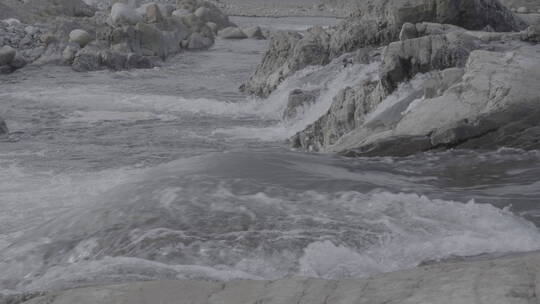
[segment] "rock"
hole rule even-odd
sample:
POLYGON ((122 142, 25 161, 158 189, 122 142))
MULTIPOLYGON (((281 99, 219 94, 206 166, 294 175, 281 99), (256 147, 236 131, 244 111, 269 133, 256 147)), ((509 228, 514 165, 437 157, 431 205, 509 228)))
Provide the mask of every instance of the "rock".
MULTIPOLYGON (((325 31, 318 31, 319 37, 312 34, 310 45, 316 49, 323 50, 323 64, 345 53, 369 46, 376 47, 398 40, 402 27, 405 23, 414 24, 425 22, 454 25, 469 30, 480 30, 489 25, 496 31, 517 31, 525 29, 527 24, 496 0, 471 1, 467 0, 413 0, 409 1, 397 0, 365 0, 349 18, 337 25, 325 31), (314 46, 318 41, 320 45, 314 46), (330 40, 325 39, 329 36, 330 40)), ((294 43, 290 38, 280 37, 294 44, 282 43, 271 44, 257 70, 244 86, 246 91, 253 94, 261 94, 265 96, 276 87, 275 75, 280 74, 278 83, 284 79, 305 66, 290 63, 302 61, 301 54, 287 51, 295 48, 297 43, 302 43, 302 39, 297 39, 294 43), (269 58, 277 57, 285 54, 286 58, 270 64, 269 58), (277 49, 278 44, 286 49, 277 49)))
POLYGON ((118 2, 120 3, 116 3, 112 6, 111 13, 111 19, 114 25, 120 26, 123 25, 134 25, 142 21, 142 15, 138 14, 136 10, 126 4, 118 2))
POLYGON ((135 28, 139 34, 140 40, 140 46, 143 56, 157 56, 164 59, 168 55, 163 38, 162 32, 153 26, 142 22, 137 24, 135 28))
POLYGON ((529 26, 526 30, 521 33, 521 40, 536 43, 540 43, 540 25, 532 25, 534 26, 529 26))
POLYGON ((210 9, 209 9, 205 7, 199 7, 194 13, 196 16, 204 21, 208 21, 208 20, 210 13, 210 9))
POLYGON ((5 121, 0 117, 0 135, 7 134, 9 131, 7 127, 7 125, 5 121))
POLYGON ((433 35, 392 43, 387 46, 383 55, 383 62, 380 69, 381 82, 384 88, 390 93, 395 89, 400 82, 410 79, 418 73, 423 73, 434 70, 440 70, 452 67, 460 67, 464 66, 471 51, 479 47, 480 41, 476 38, 464 33, 454 32, 446 35, 433 35))
POLYGON ((79 44, 75 43, 70 43, 72 44, 67 45, 65 49, 63 50, 62 55, 64 62, 70 65, 72 64, 74 60, 76 55, 80 50, 81 48, 79 44))
POLYGON ((330 39, 330 35, 323 29, 319 27, 315 27, 306 32, 303 36, 295 32, 279 32, 273 35, 269 47, 264 56, 262 62, 251 76, 245 87, 247 92, 261 96, 267 96, 287 77, 299 70, 311 65, 320 65, 327 64, 330 59, 329 43, 330 39))
POLYGON ((247 36, 240 28, 236 27, 228 27, 218 32, 218 36, 224 39, 244 39, 248 38, 247 36))
POLYGON ((14 70, 16 70, 22 68, 28 64, 28 62, 24 56, 19 52, 17 52, 14 58, 9 64, 14 70))
POLYGON ((520 7, 517 9, 517 13, 522 14, 526 14, 530 11, 525 7, 520 7))
POLYGON ((46 33, 42 35, 41 35, 40 39, 44 44, 48 46, 49 45, 53 43, 59 42, 58 41, 58 39, 54 34, 50 33, 46 33))
POLYGON ((312 105, 316 100, 319 94, 319 91, 307 91, 299 89, 294 89, 289 95, 288 99, 287 106, 283 114, 283 119, 292 119, 296 117, 299 109, 312 105))
POLYGON ((492 258, 480 257, 473 259, 441 262, 405 270, 377 275, 365 278, 352 278, 336 280, 328 280, 317 278, 293 277, 269 281, 255 280, 235 280, 223 282, 217 282, 198 280, 180 280, 136 282, 114 285, 96 286, 51 292, 45 295, 38 295, 23 304, 56 304, 67 303, 90 304, 127 303, 134 304, 157 303, 200 304, 228 304, 251 303, 278 304, 300 303, 319 304, 325 303, 340 304, 365 303, 373 304, 384 303, 418 303, 479 304, 483 303, 502 304, 536 303, 535 292, 539 287, 536 278, 540 270, 540 257, 537 251, 492 258))
POLYGON ((193 50, 197 50, 208 49, 213 43, 213 42, 210 38, 202 36, 201 34, 197 33, 193 33, 190 37, 188 41, 187 48, 193 50))
POLYGON ((82 49, 83 48, 89 43, 93 40, 93 38, 87 31, 80 29, 74 29, 69 35, 69 42, 75 43, 79 45, 82 49))
POLYGON ((212 22, 217 24, 219 30, 223 29, 227 27, 236 26, 235 24, 230 21, 228 16, 223 13, 217 6, 212 3, 208 1, 202 0, 198 0, 194 6, 198 8, 194 11, 196 14, 199 9, 200 18, 205 22, 212 22))
POLYGON ((354 88, 350 87, 340 90, 333 100, 332 106, 326 114, 304 130, 291 138, 291 142, 293 147, 306 149, 312 151, 318 151, 334 144, 344 135, 362 125, 367 114, 373 110, 381 101, 383 97, 382 91, 380 85, 374 81, 367 81, 354 88))
POLYGON ((127 55, 126 62, 126 66, 125 68, 129 69, 136 68, 140 69, 142 68, 147 69, 152 67, 152 65, 151 61, 147 58, 134 53, 131 53, 127 55))
POLYGON ((16 54, 16 50, 10 46, 7 46, 7 45, 0 48, 0 66, 7 65, 11 63, 15 57, 16 54))
POLYGON ((403 23, 402 29, 399 36, 399 39, 402 41, 418 37, 418 33, 415 25, 411 23, 405 23, 404 25, 403 23))
POLYGON ((127 63, 127 55, 119 52, 112 51, 106 50, 108 51, 104 51, 100 52, 100 59, 101 65, 105 66, 111 70, 117 71, 120 70, 124 69, 128 66, 127 63))
POLYGON ((263 33, 261 28, 259 26, 255 26, 243 30, 245 34, 246 34, 248 38, 262 40, 266 39, 266 38, 263 33))
POLYGON ((21 23, 18 19, 14 18, 9 18, 1 21, 11 26, 16 26, 21 24, 21 23))
POLYGON ((218 27, 216 23, 211 22, 207 22, 206 25, 214 34, 217 34, 218 30, 218 27))
POLYGON ((164 19, 164 18, 161 11, 159 6, 155 3, 151 3, 146 6, 145 15, 145 21, 148 23, 162 23, 164 19))
POLYGON ((492 149, 504 146, 525 149, 540 149, 540 122, 537 118, 540 113, 540 88, 537 82, 540 77, 540 46, 535 46, 523 46, 509 53, 478 50, 471 53, 465 69, 465 74, 462 79, 437 96, 418 101, 398 118, 394 123, 383 131, 371 131, 362 126, 340 140, 330 151, 344 151, 349 155, 397 155, 396 146, 405 147, 399 151, 399 155, 407 155, 427 150, 453 148, 492 149))
POLYGON ((102 64, 100 50, 98 47, 89 45, 79 51, 75 56, 72 67, 75 71, 81 72, 92 71, 98 70, 102 68, 102 64))
POLYGON ((173 16, 181 18, 182 17, 188 15, 192 14, 191 13, 190 11, 183 9, 178 9, 172 12, 172 14, 173 16))

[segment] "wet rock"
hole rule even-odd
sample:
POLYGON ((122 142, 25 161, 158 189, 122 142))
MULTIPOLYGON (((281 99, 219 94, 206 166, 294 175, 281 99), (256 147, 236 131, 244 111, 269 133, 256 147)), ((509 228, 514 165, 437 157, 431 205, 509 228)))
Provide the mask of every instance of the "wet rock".
POLYGON ((79 51, 75 56, 72 67, 76 71, 80 72, 93 71, 98 70, 102 68, 102 64, 100 51, 99 47, 89 45, 79 51))
POLYGON ((81 48, 79 44, 74 43, 70 43, 72 44, 67 45, 65 49, 63 50, 62 55, 64 62, 71 65, 73 62, 77 53, 79 52, 81 48))
POLYGON ((307 91, 299 89, 294 89, 289 95, 288 99, 287 106, 283 114, 283 119, 292 119, 296 117, 298 113, 299 109, 312 105, 316 100, 319 94, 319 91, 307 91))
POLYGON ((16 50, 12 47, 7 45, 0 48, 0 66, 7 65, 11 63, 15 57, 16 53, 16 50))
POLYGON ((537 82, 540 77, 540 50, 537 46, 523 46, 509 53, 478 50, 472 52, 465 68, 465 73, 461 80, 433 98, 417 99, 416 103, 400 115, 394 124, 381 131, 375 131, 364 126, 359 127, 346 137, 340 139, 331 150, 336 151, 353 151, 355 155, 395 155, 393 145, 406 144, 408 148, 406 155, 432 149, 444 149, 456 147, 491 149, 503 146, 537 150, 540 146, 540 123, 537 118, 540 112, 540 89, 537 82))
POLYGON ((418 33, 415 25, 410 23, 405 23, 404 25, 403 23, 402 29, 399 36, 399 39, 402 41, 418 37, 418 33))
POLYGON ((218 32, 218 36, 224 39, 245 39, 249 37, 239 28, 237 27, 228 27, 218 32))
POLYGON ((525 31, 524 30, 521 34, 521 39, 525 41, 536 43, 540 43, 540 25, 529 26, 525 31))
POLYGON ((211 22, 207 22, 206 25, 214 34, 217 34, 218 30, 218 25, 215 23, 211 22))
POLYGON ((197 33, 193 33, 189 38, 187 46, 187 48, 193 50, 197 50, 208 49, 213 43, 213 42, 210 38, 202 36, 201 34, 197 33))
POLYGON ((255 26, 243 30, 247 37, 253 39, 262 40, 266 39, 265 35, 264 35, 262 30, 259 26, 255 26))
POLYGON ((122 3, 116 3, 112 6, 111 13, 111 19, 114 25, 120 26, 123 25, 134 25, 142 21, 142 15, 138 14, 136 10, 126 4, 122 3))
POLYGON ((76 29, 72 31, 71 31, 69 35, 69 42, 75 43, 79 45, 82 49, 84 47, 93 40, 93 38, 87 31, 80 29, 76 29))
POLYGON ((25 304, 51 304, 72 303, 85 304, 128 303, 132 304, 155 303, 204 304, 202 303, 223 304, 254 303, 276 304, 293 303, 331 303, 340 304, 363 303, 420 303, 477 304, 484 303, 503 304, 534 303, 535 291, 538 287, 537 276, 540 271, 540 259, 538 251, 495 258, 479 258, 467 261, 442 262, 410 269, 378 275, 372 277, 355 279, 328 280, 313 278, 294 277, 271 281, 239 280, 224 282, 215 282, 191 280, 139 282, 115 285, 87 287, 54 292, 28 300, 25 304))
POLYGON ((398 83, 411 78, 418 73, 423 73, 434 70, 440 70, 452 67, 460 67, 464 66, 471 51, 478 48, 480 43, 478 39, 464 33, 455 32, 445 35, 433 35, 392 43, 388 45, 383 56, 383 62, 380 70, 381 82, 385 89, 390 92, 397 88, 398 83))
POLYGON ((186 16, 191 14, 191 12, 187 10, 183 9, 179 9, 172 12, 172 14, 173 16, 181 18, 181 17, 186 16))
MULTIPOLYGON (((393 0, 382 1, 378 0, 369 0, 360 4, 358 10, 354 11, 350 18, 326 31, 318 31, 319 37, 311 40, 321 44, 310 43, 314 49, 324 50, 322 64, 328 63, 332 59, 349 52, 368 46, 380 46, 398 40, 404 23, 414 24, 425 22, 455 25, 468 30, 480 30, 489 25, 496 31, 517 31, 525 29, 527 24, 496 0, 475 1, 461 0, 415 0, 411 1, 393 0), (329 43, 324 37, 330 36, 329 43)), ((261 96, 265 96, 276 87, 276 75, 280 74, 278 83, 305 66, 290 63, 302 61, 301 54, 287 51, 295 48, 297 43, 302 43, 302 39, 297 39, 293 42, 290 37, 281 36, 282 43, 271 43, 261 63, 244 87, 247 92, 261 96), (286 58, 270 64, 270 59, 279 56, 276 54, 286 54, 286 58), (277 48, 279 45, 284 49, 277 48)), ((411 33, 404 33, 404 38, 411 33)))
POLYGON ((149 3, 145 8, 145 22, 150 23, 161 23, 165 20, 164 19, 162 12, 157 4, 153 3, 149 3))
POLYGON ((9 64, 14 70, 20 69, 27 65, 28 63, 27 59, 19 52, 17 52, 14 58, 9 64))

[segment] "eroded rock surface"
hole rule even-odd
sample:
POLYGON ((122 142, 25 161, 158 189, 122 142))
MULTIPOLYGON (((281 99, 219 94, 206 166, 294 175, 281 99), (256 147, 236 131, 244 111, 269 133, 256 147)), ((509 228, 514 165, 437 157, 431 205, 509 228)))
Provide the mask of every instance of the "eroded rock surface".
POLYGON ((481 30, 489 27, 498 32, 523 30, 528 25, 497 0, 470 1, 466 0, 415 0, 411 1, 393 0, 370 0, 358 2, 357 7, 352 16, 340 24, 329 29, 321 29, 315 32, 310 31, 297 38, 295 34, 285 33, 272 37, 273 41, 267 50, 261 63, 244 87, 247 92, 261 96, 266 96, 277 87, 281 80, 289 76, 308 65, 327 64, 330 60, 348 52, 368 46, 380 46, 398 40, 403 24, 408 23, 414 24, 423 22, 456 25, 468 30, 481 30), (297 52, 291 51, 303 47, 312 50, 308 52, 297 52), (307 61, 302 57, 315 57, 315 55, 322 59, 307 61), (286 54, 286 58, 279 60, 274 59, 282 54, 286 54), (305 64, 295 64, 301 61, 305 64))
POLYGON ((121 285, 82 288, 53 293, 32 299, 23 303, 30 304, 56 304, 67 303, 92 304, 119 303, 142 304, 159 303, 222 304, 257 303, 273 304, 292 303, 321 304, 325 303, 342 304, 364 303, 368 304, 396 303, 413 304, 424 303, 473 304, 477 303, 506 304, 538 303, 538 293, 540 286, 537 278, 540 272, 540 256, 537 252, 514 256, 491 259, 481 259, 465 262, 445 262, 363 279, 329 280, 297 277, 271 281, 248 281, 214 282, 185 280, 132 283, 121 285))

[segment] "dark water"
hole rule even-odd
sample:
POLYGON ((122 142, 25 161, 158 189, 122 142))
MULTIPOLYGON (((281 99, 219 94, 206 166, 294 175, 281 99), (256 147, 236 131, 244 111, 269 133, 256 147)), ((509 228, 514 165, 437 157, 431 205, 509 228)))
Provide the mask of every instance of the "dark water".
MULTIPOLYGON (((361 276, 417 266, 422 261, 479 254, 540 249, 540 233, 534 223, 540 224, 540 152, 505 149, 488 152, 455 151, 418 155, 406 158, 351 158, 289 150, 285 140, 325 112, 337 90, 365 78, 376 77, 376 65, 343 68, 339 63, 305 71, 287 81, 266 101, 243 96, 237 89, 260 60, 265 42, 247 40, 243 41, 218 41, 211 51, 181 54, 159 69, 79 74, 62 67, 28 68, 0 79, 0 116, 6 118, 11 133, 0 141, 0 292, 56 289, 90 284, 153 279, 200 278, 222 280, 237 278, 277 278, 290 275, 303 275, 330 278, 361 276), (299 87, 322 89, 321 98, 292 122, 281 120, 288 90, 299 87)), ((294 28, 333 21, 297 18, 273 20, 238 19, 239 23, 267 22, 277 27, 294 28)))

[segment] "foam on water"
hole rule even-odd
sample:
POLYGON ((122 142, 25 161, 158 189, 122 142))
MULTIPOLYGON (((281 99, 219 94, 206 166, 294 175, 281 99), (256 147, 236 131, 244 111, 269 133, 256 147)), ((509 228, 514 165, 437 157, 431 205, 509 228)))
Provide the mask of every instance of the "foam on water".
MULTIPOLYGON (((249 165, 248 159, 242 155, 226 154, 215 158, 206 156, 177 161, 145 171, 110 170, 91 175, 61 174, 45 182, 46 174, 24 198, 19 195, 6 198, 15 202, 36 201, 31 196, 40 196, 40 210, 25 209, 31 213, 54 208, 54 213, 45 213, 28 223, 27 230, 4 237, 0 263, 0 284, 9 291, 62 289, 77 286, 155 279, 201 278, 215 280, 246 279, 272 279, 293 275, 327 278, 359 277, 413 267, 427 260, 491 253, 540 250, 540 234, 536 226, 506 209, 500 209, 491 205, 429 198, 418 194, 376 190, 365 193, 350 191, 299 190, 284 183, 257 176, 259 170, 229 172, 229 167, 222 164, 237 157, 249 165)), ((274 166, 286 176, 313 174, 313 178, 324 169, 280 164, 255 156, 252 161, 263 162, 264 166, 274 166)), ((28 185, 28 172, 20 172, 12 184, 28 185)), ((379 179, 380 184, 398 184, 391 175, 379 179)), ((2 218, 9 216, 3 211, 2 218)))
POLYGON ((362 64, 356 64, 343 67, 341 57, 325 67, 310 67, 300 71, 288 78, 262 103, 256 114, 262 117, 273 118, 277 123, 271 126, 262 128, 252 127, 238 127, 227 129, 218 129, 213 133, 226 134, 238 138, 255 138, 265 140, 283 140, 292 136, 314 122, 327 112, 338 92, 345 88, 357 85, 365 81, 372 81, 378 79, 377 68, 380 63, 376 62, 366 65, 362 64), (304 106, 298 109, 296 117, 291 120, 283 119, 283 114, 287 107, 288 97, 293 89, 314 90, 320 90, 320 94, 313 104, 304 106))

